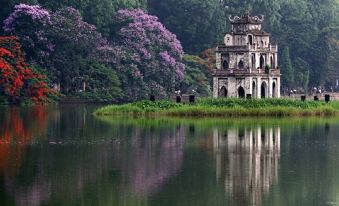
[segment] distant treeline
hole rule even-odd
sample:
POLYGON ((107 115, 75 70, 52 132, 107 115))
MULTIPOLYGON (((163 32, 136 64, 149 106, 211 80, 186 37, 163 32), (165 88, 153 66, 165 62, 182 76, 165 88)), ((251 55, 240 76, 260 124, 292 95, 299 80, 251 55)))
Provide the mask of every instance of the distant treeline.
POLYGON ((49 0, 1 0, 0 21, 5 22, 1 31, 2 35, 16 35, 21 39, 29 62, 43 73, 47 74, 51 82, 60 87, 62 93, 71 95, 86 91, 98 95, 98 98, 109 98, 119 101, 130 101, 144 98, 152 94, 167 96, 175 90, 180 90, 187 93, 194 91, 203 96, 209 95, 211 87, 209 69, 213 68, 213 52, 209 50, 222 42, 224 33, 229 31, 228 15, 240 15, 246 11, 256 15, 262 14, 266 16, 264 28, 271 33, 280 50, 280 65, 283 75, 283 86, 290 88, 300 87, 306 89, 311 87, 322 86, 335 88, 339 74, 337 67, 339 59, 338 20, 338 1, 334 0, 180 0, 64 0, 57 1, 49 0), (28 5, 40 5, 40 12, 48 12, 45 19, 36 18, 33 11, 23 9, 15 14, 14 6, 21 3, 28 5), (136 13, 128 13, 125 9, 140 9, 147 12, 141 15, 139 10, 132 10, 136 13), (134 39, 135 32, 141 32, 139 39, 134 39), (74 8, 73 12, 67 11, 70 7, 74 8), (13 21, 7 20, 12 15, 13 21), (20 12, 26 15, 23 19, 20 12), (156 15, 159 19, 152 19, 156 15), (88 29, 94 32, 87 33, 88 29))
POLYGON ((339 71, 338 67, 339 63, 339 41, 338 37, 339 33, 339 6, 339 2, 335 0, 226 0, 149 0, 149 9, 151 13, 157 15, 167 28, 177 34, 180 41, 182 42, 185 52, 197 54, 209 47, 213 47, 222 41, 224 33, 230 30, 229 25, 227 20, 229 15, 240 15, 249 10, 252 14, 259 15, 265 15, 265 22, 264 29, 271 33, 274 40, 279 45, 280 53, 280 65, 283 75, 283 86, 291 88, 299 87, 306 88, 322 86, 335 88, 339 75, 339 71))

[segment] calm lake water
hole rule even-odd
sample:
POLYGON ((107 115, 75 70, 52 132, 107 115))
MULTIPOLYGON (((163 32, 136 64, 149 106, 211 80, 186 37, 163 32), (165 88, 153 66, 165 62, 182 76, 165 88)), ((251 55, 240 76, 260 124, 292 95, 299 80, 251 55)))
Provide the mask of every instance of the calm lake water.
POLYGON ((300 206, 339 205, 339 119, 228 119, 174 119, 170 118, 150 119, 115 118, 111 117, 98 118, 91 115, 94 106, 69 106, 60 106, 24 108, 0 108, 0 206, 12 205, 23 206, 85 205, 100 206, 105 205, 128 206, 154 205, 163 206, 211 206, 215 205, 244 206, 300 206))

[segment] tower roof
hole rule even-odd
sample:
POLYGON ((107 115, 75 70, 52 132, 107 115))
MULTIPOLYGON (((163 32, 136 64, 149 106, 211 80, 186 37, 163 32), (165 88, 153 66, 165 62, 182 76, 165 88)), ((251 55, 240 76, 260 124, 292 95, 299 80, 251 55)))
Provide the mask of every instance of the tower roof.
POLYGON ((245 13, 239 17, 240 16, 233 16, 235 17, 229 16, 230 23, 231 22, 233 24, 262 24, 264 20, 264 16, 262 15, 259 16, 261 17, 255 16, 251 16, 249 12, 247 12, 245 13))

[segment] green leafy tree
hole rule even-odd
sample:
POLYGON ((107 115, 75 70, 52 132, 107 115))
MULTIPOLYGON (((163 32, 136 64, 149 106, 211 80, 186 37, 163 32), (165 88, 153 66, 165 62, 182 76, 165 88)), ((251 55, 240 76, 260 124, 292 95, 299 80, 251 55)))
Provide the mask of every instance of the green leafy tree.
POLYGON ((83 77, 83 82, 86 86, 85 92, 85 96, 88 95, 92 98, 99 100, 116 101, 121 101, 122 95, 122 91, 120 87, 121 85, 120 81, 115 71, 111 68, 101 63, 95 62, 91 62, 88 66, 89 68, 84 72, 83 77))
POLYGON ((180 84, 179 89, 184 93, 192 93, 193 90, 197 95, 202 96, 209 96, 211 93, 211 87, 210 83, 211 77, 209 74, 208 69, 205 65, 204 60, 197 56, 188 55, 184 55, 184 64, 186 65, 185 72, 185 76, 184 81, 180 84))
POLYGON ((185 51, 189 53, 198 53, 215 45, 222 40, 222 36, 225 30, 226 17, 222 6, 219 1, 209 0, 149 0, 149 8, 151 13, 159 17, 160 21, 170 30, 176 34, 183 45, 185 51))
POLYGON ((287 47, 285 47, 282 53, 282 57, 280 62, 281 66, 281 72, 283 73, 282 80, 282 84, 290 88, 294 87, 294 74, 291 60, 290 55, 289 48, 287 47))
POLYGON ((297 58, 294 62, 293 67, 295 71, 295 85, 303 88, 305 92, 307 92, 309 87, 309 66, 307 62, 300 58, 297 58))

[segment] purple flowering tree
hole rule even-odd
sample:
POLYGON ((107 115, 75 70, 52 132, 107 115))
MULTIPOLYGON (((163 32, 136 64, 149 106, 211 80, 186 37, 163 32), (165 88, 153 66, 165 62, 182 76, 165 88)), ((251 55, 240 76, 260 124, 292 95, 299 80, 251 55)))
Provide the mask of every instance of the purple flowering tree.
MULTIPOLYGON (((110 47, 107 41, 96 30, 95 26, 87 23, 83 20, 81 14, 76 9, 69 7, 60 9, 55 12, 51 12, 36 5, 31 5, 19 4, 4 22, 3 30, 8 34, 18 36, 23 43, 26 56, 32 61, 29 63, 33 63, 43 68, 48 68, 46 72, 53 83, 61 89, 63 93, 69 93, 76 92, 79 88, 83 88, 83 84, 91 81, 91 76, 96 75, 97 71, 93 71, 93 68, 104 68, 100 66, 92 66, 97 62, 101 61, 101 57, 97 55, 99 48, 105 48, 106 50, 110 47)), ((106 83, 106 80, 101 81, 106 83)))
POLYGON ((7 34, 11 35, 15 35, 19 37, 22 45, 27 56, 30 60, 41 61, 47 57, 54 49, 54 45, 48 40, 46 31, 50 27, 51 23, 51 15, 49 11, 44 9, 37 5, 18 4, 14 7, 14 11, 10 15, 4 22, 3 29, 7 34))
POLYGON ((90 74, 91 63, 100 61, 97 55, 98 49, 108 42, 102 37, 100 33, 96 31, 96 27, 83 21, 82 17, 78 10, 70 7, 66 7, 58 10, 51 15, 51 25, 48 31, 49 37, 55 45, 55 50, 51 56, 52 67, 56 69, 56 72, 54 76, 56 82, 60 82, 64 93, 69 93, 76 92, 77 88, 81 88, 81 84, 90 81, 90 74))
POLYGON ((184 77, 183 50, 181 45, 175 35, 168 30, 159 22, 157 17, 148 14, 142 10, 138 9, 132 10, 119 10, 116 18, 121 27, 118 33, 119 38, 118 45, 114 50, 116 54, 114 59, 116 67, 123 76, 122 81, 125 87, 125 91, 127 95, 131 100, 142 99, 152 94, 160 96, 168 96, 174 89, 175 85, 182 81, 184 77))
POLYGON ((52 14, 51 19, 52 24, 51 25, 51 33, 55 34, 54 38, 59 38, 59 40, 71 42, 76 45, 90 47, 92 51, 98 48, 102 43, 106 43, 105 39, 101 35, 96 29, 96 27, 84 21, 79 11, 71 7, 67 7, 58 10, 52 14))
POLYGON ((15 7, 11 15, 4 22, 3 30, 8 34, 17 35, 23 43, 27 57, 34 63, 43 68, 48 68, 46 72, 53 83, 61 86, 61 91, 67 94, 75 92, 84 85, 91 84, 92 77, 99 78, 95 84, 105 82, 114 82, 115 87, 119 84, 113 76, 108 77, 108 73, 117 74, 125 95, 125 100, 131 101, 146 98, 151 94, 164 97, 172 93, 174 89, 184 78, 183 49, 175 35, 168 30, 159 22, 157 17, 148 14, 141 9, 129 10, 118 10, 115 20, 115 26, 120 25, 113 40, 109 42, 97 31, 95 26, 85 22, 79 12, 75 9, 68 7, 60 9, 55 12, 48 11, 39 6, 20 4, 15 7), (107 69, 112 69, 110 73, 107 69))

